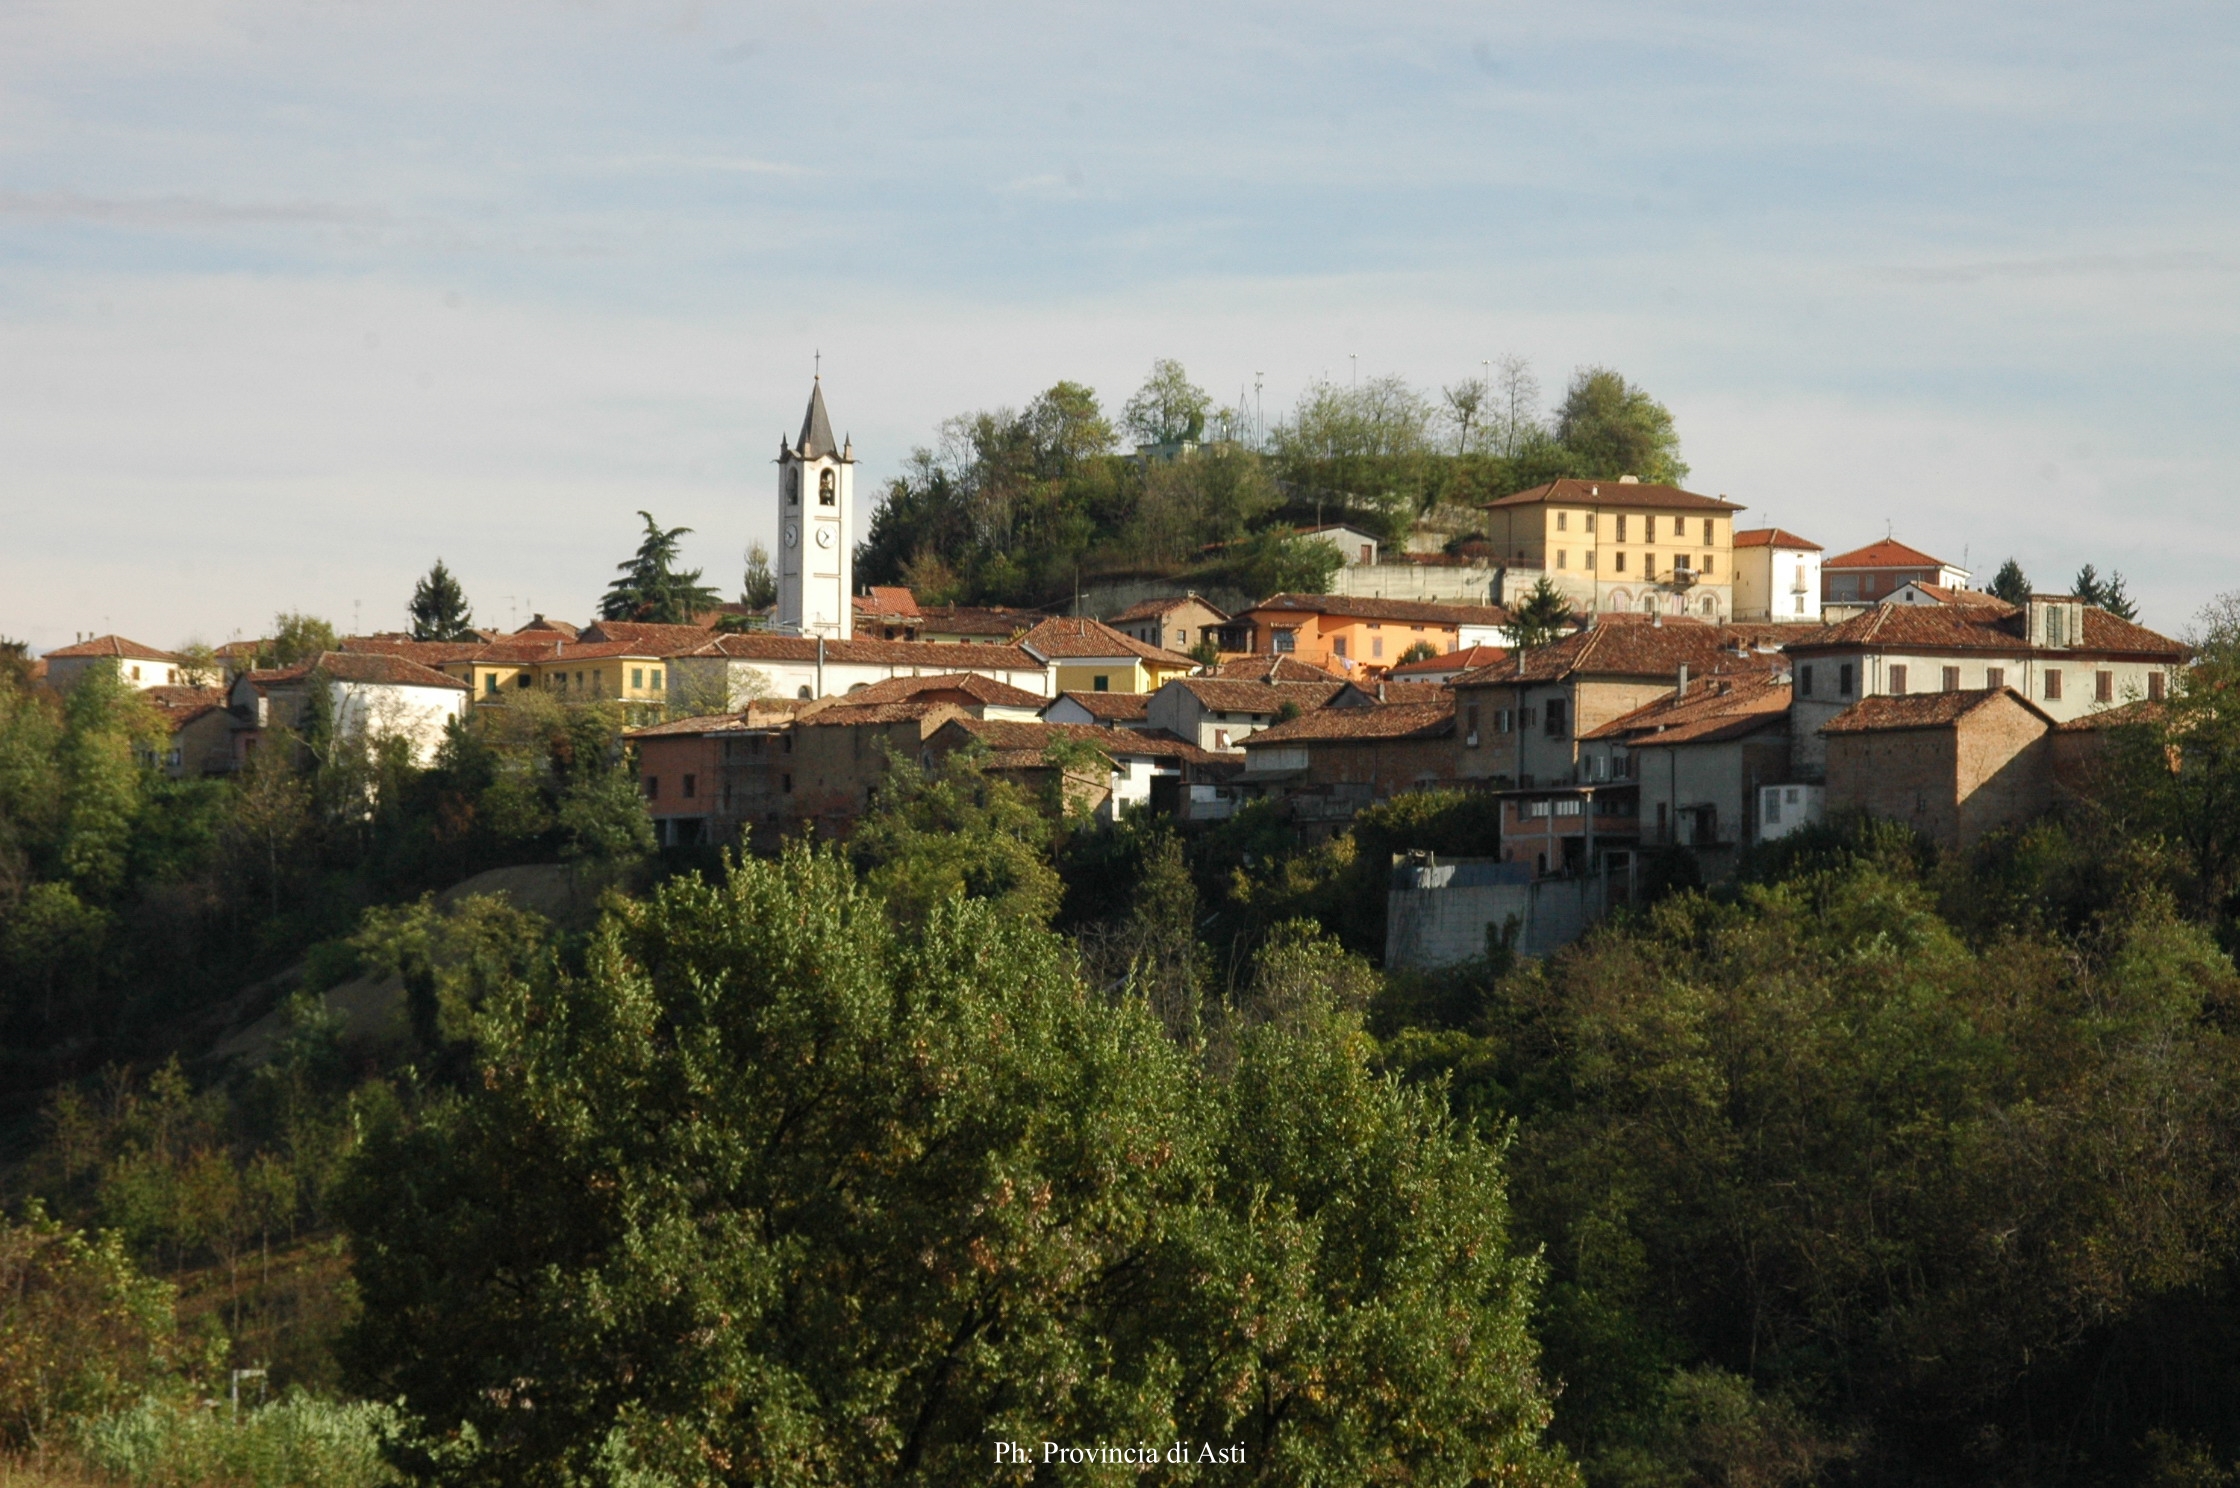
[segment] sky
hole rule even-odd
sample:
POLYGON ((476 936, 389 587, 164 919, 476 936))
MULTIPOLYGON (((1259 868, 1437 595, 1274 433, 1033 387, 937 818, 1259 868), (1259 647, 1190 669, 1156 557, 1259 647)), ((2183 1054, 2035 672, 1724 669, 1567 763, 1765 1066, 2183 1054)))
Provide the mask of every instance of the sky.
POLYGON ((414 581, 440 555, 461 578, 483 624, 587 617, 651 510, 720 588, 735 589, 746 543, 775 537, 775 441, 797 427, 819 353, 832 417, 856 443, 859 507, 955 412, 1023 402, 1060 377, 1090 382, 1116 408, 1159 356, 1176 357, 1223 402, 1256 397, 1271 422, 1315 379, 1397 374, 1432 390, 1507 354, 1528 357, 1553 398, 1579 366, 1614 366, 1673 409, 1696 488, 1839 551, 1890 534, 1988 577, 2011 554, 2047 590, 2087 563, 2123 572, 2148 624, 2172 633, 2239 579, 2240 519, 2228 490, 2240 460, 2240 13, 2229 4, 1497 4, 640 4, 617 0, 10 0, 0 7, 0 633, 43 649, 109 631, 159 646, 264 634, 275 611, 311 611, 349 629, 400 628, 414 581))

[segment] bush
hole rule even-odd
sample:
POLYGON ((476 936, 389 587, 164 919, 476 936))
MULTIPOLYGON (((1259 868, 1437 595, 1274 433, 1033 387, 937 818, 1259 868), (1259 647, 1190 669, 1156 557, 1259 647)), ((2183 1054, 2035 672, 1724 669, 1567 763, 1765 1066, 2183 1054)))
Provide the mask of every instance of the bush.
POLYGON ((367 1402, 334 1402, 293 1389, 276 1402, 238 1415, 152 1396, 131 1407, 80 1423, 76 1444, 88 1467, 141 1488, 367 1488, 401 1481, 382 1459, 381 1442, 395 1427, 395 1412, 386 1405, 367 1402))

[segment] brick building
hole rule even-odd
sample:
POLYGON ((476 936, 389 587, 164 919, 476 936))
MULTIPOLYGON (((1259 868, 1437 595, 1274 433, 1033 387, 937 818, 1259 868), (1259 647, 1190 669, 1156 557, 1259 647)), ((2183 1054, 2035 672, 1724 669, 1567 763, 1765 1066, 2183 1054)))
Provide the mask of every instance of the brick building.
POLYGON ((2044 810, 2053 800, 2053 718, 2011 686, 1996 688, 1862 699, 1822 727, 1826 750, 1826 800, 1829 811, 1860 810, 1909 825, 1945 847, 1967 848, 1995 829, 2026 820, 2044 810))
POLYGON ((1283 800, 1296 821, 1325 825, 1335 835, 1361 808, 1407 791, 1455 784, 1455 708, 1452 698, 1439 701, 1321 709, 1255 733, 1242 742, 1247 767, 1236 783, 1248 793, 1283 800))

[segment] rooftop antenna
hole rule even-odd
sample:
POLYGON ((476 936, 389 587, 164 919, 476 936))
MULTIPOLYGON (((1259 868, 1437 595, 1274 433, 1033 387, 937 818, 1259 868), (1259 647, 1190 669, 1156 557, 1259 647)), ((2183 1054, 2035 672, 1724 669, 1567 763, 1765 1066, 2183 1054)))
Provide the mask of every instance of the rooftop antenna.
POLYGON ((1265 436, 1265 428, 1261 397, 1264 372, 1256 370, 1254 376, 1254 404, 1256 437, 1264 442, 1265 436))

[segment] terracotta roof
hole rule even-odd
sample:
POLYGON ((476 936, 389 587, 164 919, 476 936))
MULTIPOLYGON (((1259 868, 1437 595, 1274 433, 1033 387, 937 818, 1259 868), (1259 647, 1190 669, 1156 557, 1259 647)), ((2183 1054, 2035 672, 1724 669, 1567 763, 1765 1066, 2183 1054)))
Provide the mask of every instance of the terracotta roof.
POLYGON ((332 680, 363 685, 413 686, 469 691, 467 683, 407 659, 387 654, 357 652, 324 652, 312 667, 332 680))
POLYGON ((2091 732, 2118 727, 2161 722, 2168 714, 2163 702, 2146 699, 2139 699, 2128 703, 2095 711, 2057 724, 2055 729, 2060 732, 2091 732))
MULTIPOLYGON (((1058 697, 1078 703, 1101 722, 1114 723, 1147 719, 1150 694, 1082 691, 1064 691, 1058 697)), ((1045 712, 1059 700, 1052 699, 1044 707, 1045 712)))
POLYGON ((1395 704, 1366 708, 1321 709, 1252 734, 1239 742, 1247 753, 1264 746, 1286 743, 1329 743, 1362 742, 1435 737, 1453 730, 1455 706, 1451 698, 1440 702, 1395 704))
POLYGON ((795 727, 853 725, 882 725, 921 720, 931 715, 957 713, 960 709, 954 702, 926 699, 865 703, 844 699, 818 700, 824 705, 804 710, 795 718, 795 727))
POLYGON ((1386 676, 1400 681, 1424 673, 1455 673, 1498 664, 1511 656, 1507 649, 1481 644, 1460 650, 1391 667, 1386 676))
POLYGON ((854 597, 853 604, 856 610, 884 616, 913 617, 921 614, 914 592, 907 587, 895 586, 870 586, 868 594, 854 597))
POLYGON ((1759 529, 1739 530, 1733 533, 1732 546, 1736 548, 1755 547, 1774 547, 1814 551, 1823 551, 1823 546, 1777 527, 1759 529))
MULTIPOLYGON (((977 670, 1046 671, 1046 662, 1016 646, 869 640, 833 641, 823 641, 823 655, 827 663, 885 665, 939 669, 943 672, 977 670)), ((820 654, 817 638, 761 632, 716 635, 693 649, 672 655, 725 658, 753 661, 814 663, 820 654)))
POLYGON ((1187 605, 1198 604, 1226 621, 1228 614, 1193 593, 1187 595, 1144 600, 1108 618, 1107 624, 1116 624, 1160 618, 1187 605))
POLYGON ((1136 755, 1176 759, 1199 764, 1235 764, 1234 760, 1215 755, 1162 730, 1115 730, 1096 725, 973 719, 968 717, 955 719, 943 727, 943 732, 953 729, 970 736, 999 751, 1031 751, 1039 756, 1050 744, 1061 740, 1089 743, 1109 754, 1136 755))
POLYGON ((1657 677, 1674 676, 1682 663, 1697 673, 1709 672, 1721 664, 1735 665, 1735 647, 1754 643, 1756 638, 1743 630, 1682 619, 1669 619, 1662 625, 1609 621, 1612 617, 1600 617, 1597 623, 1551 644, 1493 666, 1457 675, 1451 684, 1456 687, 1556 681, 1575 674, 1657 677))
POLYGON ((1383 681, 1359 685, 1376 697, 1377 702, 1388 704, 1437 701, 1451 696, 1451 690, 1444 682, 1425 682, 1387 679, 1383 681))
POLYGON ((1048 617, 1043 612, 1008 607, 934 606, 920 605, 918 609, 920 631, 961 634, 1002 636, 1007 639, 1022 634, 1048 617))
POLYGON ((713 632, 709 627, 600 619, 576 634, 578 640, 587 643, 621 642, 633 644, 641 648, 654 647, 670 650, 688 647, 706 639, 713 632))
POLYGON ((1941 568, 1947 566, 1940 560, 1894 540, 1885 539, 1823 561, 1823 571, 1831 569, 1941 568))
POLYGON ((1544 504, 1627 506, 1707 511, 1736 511, 1744 508, 1723 498, 1708 497, 1668 485, 1612 480, 1566 479, 1521 491, 1482 505, 1488 509, 1544 504))
POLYGON ((1508 610, 1493 606, 1450 605, 1363 597, 1289 594, 1285 593, 1263 600, 1239 613, 1245 615, 1291 612, 1335 615, 1353 619, 1458 625, 1507 625, 1511 619, 1508 610))
POLYGON ((45 659, 110 658, 178 663, 184 658, 120 636, 105 635, 48 651, 44 655, 45 659))
POLYGON ((2001 697, 2009 698, 2051 725, 2051 717, 2012 688, 2002 687, 1993 689, 1866 697, 1822 726, 1819 733, 1830 734, 1941 728, 1953 726, 1963 717, 2001 697))
POLYGON ((1040 709, 1049 701, 1042 696, 975 673, 948 673, 891 678, 862 687, 845 695, 847 701, 853 703, 882 703, 908 701, 936 691, 961 692, 978 702, 989 705, 1040 709))
POLYGON ((1256 681, 1321 683, 1336 680, 1333 673, 1290 655, 1272 654, 1235 658, 1221 662, 1211 674, 1223 678, 1256 681))
POLYGON ((174 731, 213 711, 227 707, 227 693, 223 688, 163 685, 144 689, 138 694, 162 714, 168 727, 174 731))
MULTIPOLYGON (((1994 610, 2007 614, 2015 613, 2016 607, 1987 592, 1940 585, 1916 580, 1903 587, 1917 590, 1944 604, 1965 605, 1994 610)), ((1886 596, 1880 603, 1889 604, 1895 601, 1886 596)))
POLYGON ((703 737, 716 734, 754 731, 774 725, 778 720, 755 720, 752 707, 747 711, 691 717, 623 731, 624 736, 631 739, 670 737, 703 737))
POLYGON ((2081 643, 2073 647, 2057 649, 2033 648, 2025 638, 2026 615, 2018 610, 2000 612, 1981 605, 1876 605, 1856 617, 1821 631, 1815 638, 1790 643, 1791 652, 1860 647, 1897 650, 1988 651, 2011 655, 2032 654, 2048 658, 2117 654, 2181 659, 2188 653, 2180 643, 2095 608, 2084 608, 2081 643))
POLYGON ((1692 677, 1686 698, 1670 693, 1584 734, 1582 738, 1622 740, 1634 746, 1708 741, 1747 734, 1785 717, 1792 698, 1786 676, 1769 668, 1755 668, 1737 673, 1712 673, 1700 679, 1692 677))
POLYGON ((1165 685, 1186 690, 1204 707, 1217 711, 1275 715, 1289 702, 1306 711, 1321 708, 1351 685, 1334 679, 1320 683, 1267 683, 1218 678, 1191 677, 1174 679, 1165 685))
POLYGON ((1197 665, 1190 657, 1132 639, 1096 620, 1085 617, 1055 617, 1042 621, 1018 639, 1017 644, 1054 659, 1128 657, 1186 669, 1197 665))
POLYGON ((537 615, 529 622, 520 627, 514 634, 519 635, 537 635, 545 633, 556 633, 571 639, 578 633, 578 628, 569 622, 550 620, 541 615, 537 615))

